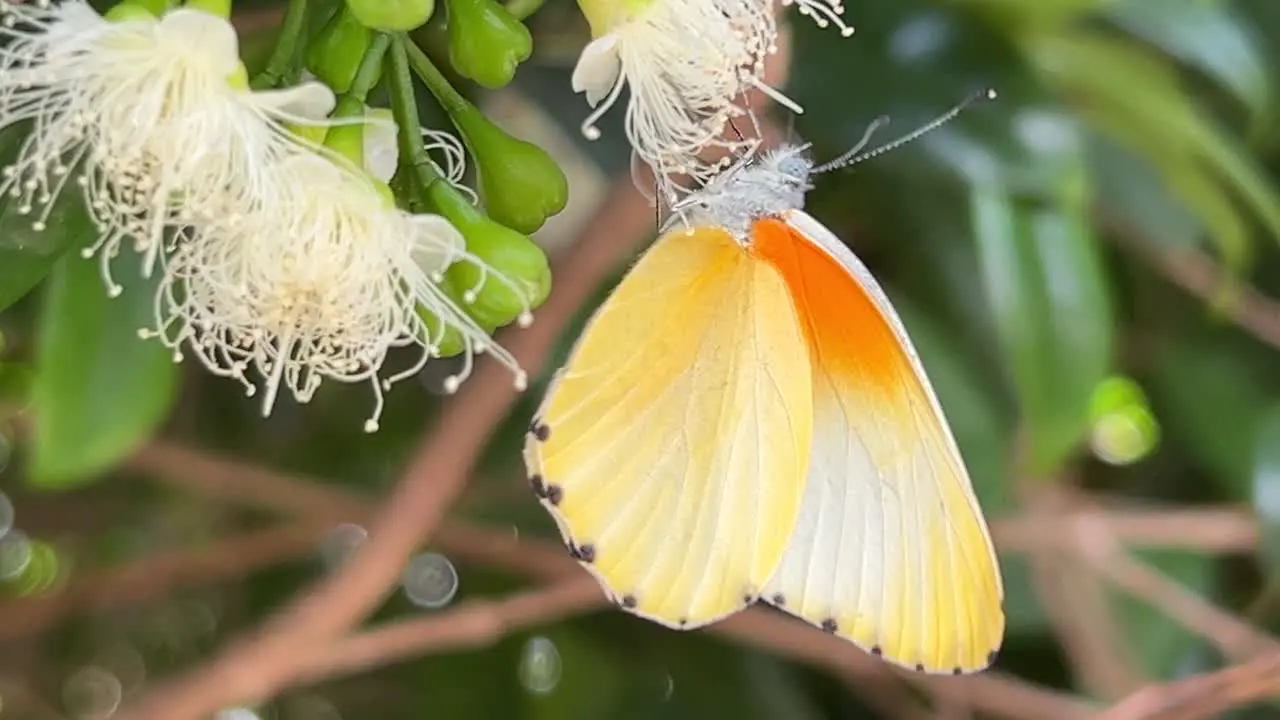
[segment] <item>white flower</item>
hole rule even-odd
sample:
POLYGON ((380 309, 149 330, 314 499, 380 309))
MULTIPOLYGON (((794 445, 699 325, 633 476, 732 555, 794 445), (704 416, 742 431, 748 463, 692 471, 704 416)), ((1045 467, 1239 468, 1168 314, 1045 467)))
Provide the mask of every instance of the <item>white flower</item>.
POLYGON ((443 217, 402 212, 372 180, 350 167, 318 154, 299 154, 276 165, 277 203, 264 211, 209 220, 168 259, 155 306, 155 328, 142 336, 160 338, 181 361, 183 348, 196 355, 211 372, 239 380, 252 396, 259 387, 249 375, 251 366, 262 378, 263 415, 269 415, 282 387, 306 403, 325 378, 341 382, 370 382, 377 402, 365 430, 376 431, 385 392, 395 382, 416 374, 437 351, 447 327, 460 331, 465 344, 464 367, 445 384, 452 392, 470 372, 472 354, 487 351, 514 371, 518 388, 527 381, 512 355, 496 344, 437 285, 452 262, 479 262, 465 252, 462 235, 443 217), (391 347, 415 346, 420 352, 412 367, 388 377, 381 368, 391 347), (430 312, 443 323, 426 323, 419 311, 430 312))
MULTIPOLYGON (((733 159, 709 162, 701 156, 709 148, 723 148, 731 154, 754 151, 758 140, 725 136, 726 122, 749 113, 742 94, 757 88, 797 113, 803 109, 762 81, 765 56, 776 52, 777 28, 770 0, 578 0, 596 38, 583 50, 572 77, 573 90, 584 93, 594 110, 583 124, 583 134, 592 139, 600 136, 595 122, 617 102, 626 84, 632 93, 626 108, 626 134, 637 156, 656 170, 659 176, 686 174, 703 183, 733 159)), ((783 5, 798 4, 801 13, 812 16, 820 27, 835 23, 847 37, 853 30, 842 22, 842 0, 783 0, 783 5)))
POLYGON ((284 130, 279 121, 306 123, 326 115, 333 108, 333 94, 315 82, 288 91, 249 92, 233 26, 227 20, 193 9, 174 9, 159 19, 140 14, 107 21, 82 0, 15 2, 0 0, 0 127, 31 121, 33 129, 14 164, 2 170, 0 190, 20 199, 21 210, 34 213, 33 226, 42 230, 53 202, 73 176, 82 187, 101 234, 84 254, 102 253, 104 277, 113 296, 121 291, 110 279, 109 264, 128 237, 133 239, 147 276, 161 255, 165 228, 237 211, 267 200, 260 195, 269 185, 266 168, 298 148, 301 141, 284 130))

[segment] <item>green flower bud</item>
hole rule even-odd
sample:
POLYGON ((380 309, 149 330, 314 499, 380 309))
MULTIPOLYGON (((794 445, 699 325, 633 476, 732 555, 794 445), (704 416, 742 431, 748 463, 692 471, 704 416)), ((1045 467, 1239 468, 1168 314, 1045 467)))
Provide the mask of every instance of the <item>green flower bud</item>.
POLYGON ((525 314, 545 301, 551 286, 551 273, 545 253, 526 236, 489 219, 446 182, 438 181, 428 190, 428 196, 439 212, 463 234, 469 252, 476 257, 483 266, 465 260, 455 263, 445 273, 455 292, 461 291, 462 307, 483 327, 502 327, 514 321, 527 322, 525 314), (515 287, 487 273, 484 265, 507 278, 515 287))
POLYGON ((415 308, 418 315, 426 326, 428 336, 427 340, 432 343, 433 354, 441 358, 453 357, 463 352, 465 348, 464 338, 461 332, 451 324, 444 324, 438 316, 419 305, 415 308), (443 335, 441 330, 443 324, 443 335))
MULTIPOLYGON (((432 342, 435 356, 445 358, 461 354, 466 348, 463 334, 454 324, 444 323, 437 315, 419 305, 415 311, 423 321, 428 331, 428 339, 432 342)), ((446 276, 437 286, 460 308, 467 309, 467 305, 462 298, 464 294, 456 289, 450 277, 446 276)), ((495 333, 499 325, 485 322, 471 318, 487 334, 491 336, 495 333)))
POLYGON ((373 32, 358 19, 349 7, 345 6, 339 9, 311 42, 307 51, 306 66, 318 79, 328 85, 337 93, 344 93, 349 90, 366 51, 372 42, 373 32))
POLYGON ((230 19, 231 13, 231 0, 186 0, 185 7, 202 11, 221 18, 230 19))
POLYGON ((351 162, 357 168, 363 169, 365 165, 364 160, 364 123, 354 123, 335 126, 329 129, 324 140, 324 146, 333 150, 351 162))
POLYGON ((593 38, 597 38, 610 32, 618 25, 627 22, 647 9, 653 4, 654 0, 578 0, 579 7, 589 24, 593 38))
POLYGON ((435 0, 346 0, 347 6, 359 21, 369 28, 390 32, 410 31, 422 26, 430 19, 435 7, 435 0))
POLYGON ((489 120, 473 105, 466 103, 450 108, 450 114, 476 164, 479 182, 479 193, 486 210, 494 220, 522 233, 529 234, 539 229, 547 218, 562 211, 568 200, 568 185, 566 176, 551 156, 538 146, 511 136, 489 120))
POLYGON ((528 59, 532 51, 532 37, 525 25, 500 4, 491 0, 446 0, 449 13, 447 26, 450 62, 458 73, 490 89, 501 88, 511 81, 520 62, 528 59))

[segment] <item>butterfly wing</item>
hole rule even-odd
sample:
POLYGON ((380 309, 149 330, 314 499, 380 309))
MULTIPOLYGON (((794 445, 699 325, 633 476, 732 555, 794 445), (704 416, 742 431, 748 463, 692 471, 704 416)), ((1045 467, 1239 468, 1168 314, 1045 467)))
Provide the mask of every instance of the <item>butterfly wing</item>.
POLYGON ((800 210, 784 218, 758 220, 753 229, 753 252, 776 267, 789 284, 812 360, 814 404, 813 448, 797 530, 763 596, 774 605, 905 667, 928 672, 962 673, 986 668, 1003 639, 1002 583, 991 540, 960 455, 929 382, 900 321, 883 292, 857 258, 823 226, 800 210))
POLYGON ((751 256, 723 229, 703 228, 668 233, 639 261, 591 320, 563 369, 557 374, 527 437, 525 456, 534 489, 555 519, 571 551, 625 609, 674 628, 692 628, 712 622, 753 602, 776 567, 796 523, 813 422, 808 354, 786 284, 772 266, 751 256))

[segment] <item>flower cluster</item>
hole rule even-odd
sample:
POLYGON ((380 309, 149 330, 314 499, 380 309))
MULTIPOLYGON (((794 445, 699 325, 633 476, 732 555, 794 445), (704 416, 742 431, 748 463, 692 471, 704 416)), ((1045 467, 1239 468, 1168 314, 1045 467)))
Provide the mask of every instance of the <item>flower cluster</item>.
MULTIPOLYGON (((109 295, 125 291, 112 277, 111 266, 131 250, 145 277, 160 272, 153 327, 140 332, 173 348, 175 359, 194 354, 211 372, 239 380, 251 395, 261 390, 263 415, 269 414, 282 388, 304 403, 324 380, 371 383, 377 403, 365 429, 376 430, 384 390, 440 354, 447 335, 461 343, 465 369, 445 385, 455 389, 470 368, 470 354, 487 351, 513 370, 518 387, 526 382, 516 363, 448 292, 444 274, 457 264, 469 264, 522 300, 520 324, 531 321, 529 292, 468 251, 462 234, 444 217, 400 210, 386 184, 395 168, 395 137, 371 126, 364 137, 371 147, 354 160, 311 139, 353 123, 389 123, 385 118, 330 118, 336 99, 327 85, 312 81, 282 90, 252 91, 229 19, 192 3, 154 15, 142 6, 125 3, 100 16, 85 0, 0 0, 0 129, 19 124, 31 128, 14 161, 0 172, 0 188, 41 231, 55 204, 74 185, 82 193, 98 232, 81 252, 99 260, 109 295), (390 376, 382 368, 390 348, 417 348, 419 360, 406 371, 390 376)), ((455 139, 433 137, 456 166, 463 154, 455 139)), ((442 182, 458 181, 461 168, 449 167, 442 182)))
MULTIPOLYGON (((795 113, 803 112, 800 106, 764 81, 765 58, 777 51, 778 30, 772 0, 578 0, 594 38, 583 50, 572 77, 573 90, 584 93, 593 110, 581 127, 588 139, 600 137, 596 123, 620 98, 625 85, 631 94, 626 106, 625 131, 637 157, 650 166, 668 193, 688 191, 684 178, 703 185, 734 161, 734 156, 752 153, 758 148, 759 137, 727 133, 727 124, 741 118, 749 131, 757 129, 756 119, 746 103, 745 92, 758 89, 795 113)), ((783 6, 795 4, 801 14, 811 17, 819 27, 837 26, 845 37, 854 32, 843 20, 842 0, 782 0, 783 6)))

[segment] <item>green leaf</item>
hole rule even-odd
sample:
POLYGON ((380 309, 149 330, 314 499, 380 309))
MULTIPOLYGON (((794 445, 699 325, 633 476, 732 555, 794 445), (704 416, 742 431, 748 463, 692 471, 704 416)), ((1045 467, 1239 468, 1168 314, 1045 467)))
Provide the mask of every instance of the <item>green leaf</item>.
MULTIPOLYGON (((55 263, 69 247, 87 238, 94 230, 92 221, 85 209, 83 197, 74 183, 69 183, 49 209, 43 230, 35 230, 39 209, 29 213, 20 213, 21 199, 12 197, 7 191, 0 194, 0 312, 24 296, 48 275, 55 263)), ((24 123, 0 129, 0 168, 9 166, 16 158, 27 135, 28 125, 24 123)))
POLYGON ((1121 0, 1105 5, 1105 14, 1118 26, 1199 70, 1233 93, 1240 101, 1254 111, 1263 110, 1269 98, 1269 87, 1265 60, 1256 34, 1236 17, 1226 3, 1197 0, 1162 0, 1157 7, 1147 0, 1121 0))
POLYGON ((971 190, 974 230, 983 279, 1028 435, 1026 470, 1037 476, 1052 473, 1078 445, 1089 429, 1088 405, 1095 386, 1104 378, 1110 366, 1113 333, 1109 291, 1097 244, 1086 217, 1071 200, 1040 202, 1012 198, 998 185, 979 185, 971 190))
MULTIPOLYGON (((1201 205, 1191 207, 1211 225, 1221 226, 1222 202, 1204 200, 1205 179, 1233 189, 1276 239, 1280 240, 1280 194, 1261 169, 1260 164, 1243 150, 1239 141, 1227 135, 1200 111, 1198 103, 1181 90, 1175 69, 1167 61, 1119 41, 1083 30, 1037 39, 1028 51, 1048 82, 1064 94, 1081 99, 1081 114, 1162 169, 1168 182, 1184 199, 1200 197, 1201 205), (1202 180, 1189 179, 1190 174, 1199 174, 1202 180)), ((1239 237, 1233 232, 1216 238, 1227 264, 1237 268, 1246 260, 1244 249, 1221 241, 1239 237)))
MULTIPOLYGON (((1170 678, 1177 672, 1183 657, 1199 644, 1199 638, 1176 621, 1144 602, 1125 594, 1117 594, 1114 598, 1120 627, 1125 634, 1127 647, 1132 648, 1147 673, 1157 678, 1170 678)), ((1151 550, 1134 552, 1137 559, 1146 563, 1190 591, 1203 596, 1209 596, 1213 577, 1213 561, 1211 557, 1183 551, 1151 550)))
POLYGON ((115 265, 116 279, 125 289, 120 298, 107 298, 97 263, 72 254, 61 258, 50 279, 46 301, 38 326, 36 377, 32 393, 36 416, 29 477, 32 485, 44 489, 63 489, 84 484, 132 452, 153 433, 166 416, 175 398, 178 372, 169 352, 160 344, 139 339, 138 329, 151 326, 156 279, 143 280, 132 257, 115 265))
POLYGON ((1268 405, 1274 401, 1276 389, 1270 380, 1273 361, 1252 360, 1243 343, 1225 341, 1210 333, 1194 333, 1172 338, 1159 349, 1152 376, 1152 391, 1172 444, 1176 444, 1217 477, 1233 499, 1249 498, 1255 455, 1254 441, 1268 405))
POLYGON ((1273 574, 1280 566, 1280 403, 1268 408, 1262 416, 1256 433, 1253 471, 1252 476, 1253 506, 1261 527, 1261 552, 1273 574))

